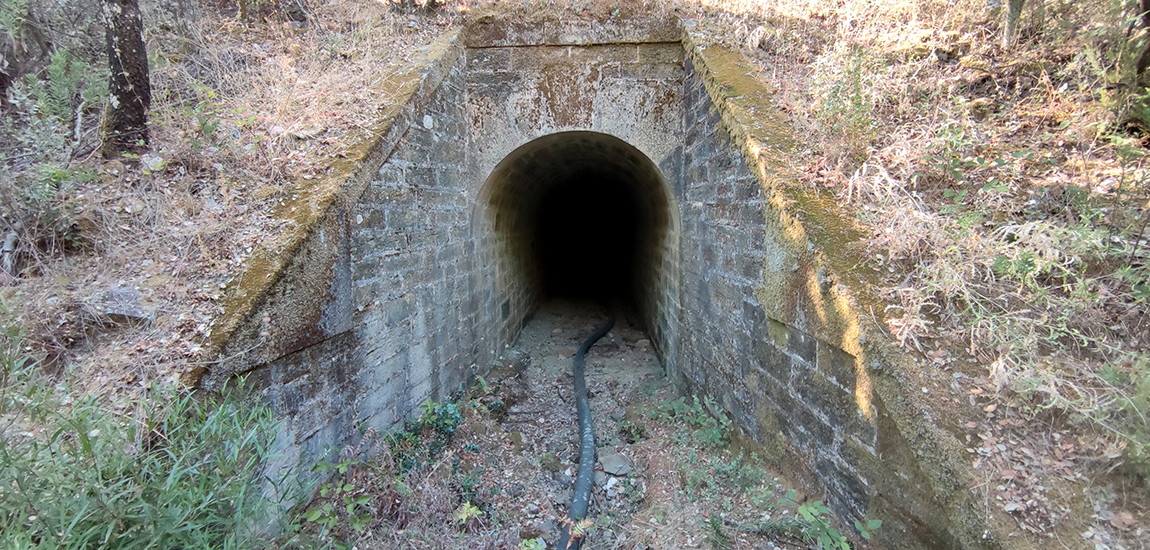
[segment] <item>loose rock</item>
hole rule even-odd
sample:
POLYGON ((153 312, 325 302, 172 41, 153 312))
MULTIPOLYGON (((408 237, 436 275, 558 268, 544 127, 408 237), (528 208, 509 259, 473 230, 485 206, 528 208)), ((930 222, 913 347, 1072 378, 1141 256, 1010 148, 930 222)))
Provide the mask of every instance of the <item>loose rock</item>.
POLYGON ((120 286, 106 293, 103 298, 103 308, 105 313, 111 321, 121 324, 145 324, 151 320, 151 315, 140 306, 140 293, 131 287, 120 286))
POLYGON ((599 461, 603 468, 603 471, 609 474, 620 476, 628 475, 631 472, 632 466, 630 459, 618 453, 609 452, 601 455, 599 461))

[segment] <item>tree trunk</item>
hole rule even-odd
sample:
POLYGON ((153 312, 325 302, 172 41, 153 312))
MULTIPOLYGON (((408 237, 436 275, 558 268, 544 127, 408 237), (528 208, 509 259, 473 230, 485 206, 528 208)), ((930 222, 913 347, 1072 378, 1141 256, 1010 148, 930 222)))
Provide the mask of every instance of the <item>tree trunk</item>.
POLYGON ((1005 31, 1004 29, 1002 44, 1004 49, 1008 49, 1012 47, 1015 38, 1017 34, 1023 7, 1025 0, 1009 0, 1007 13, 1005 31))
POLYGON ((124 152, 137 152, 147 148, 148 141, 147 114, 151 100, 147 53, 145 48, 141 15, 137 0, 104 0, 104 9, 106 28, 106 44, 110 67, 110 91, 109 106, 104 119, 105 134, 102 152, 105 157, 112 158, 124 152))
POLYGON ((45 26, 30 6, 25 5, 14 13, 15 28, 0 31, 0 104, 0 110, 8 106, 7 93, 11 85, 22 79, 26 74, 37 71, 47 64, 55 50, 55 46, 44 33, 45 26))
MULTIPOLYGON (((1136 62, 1136 83, 1139 85, 1146 85, 1146 80, 1145 76, 1148 68, 1150 68, 1150 40, 1144 47, 1136 62)), ((1141 0, 1139 4, 1141 10, 1140 27, 1144 29, 1150 29, 1150 0, 1141 0)))

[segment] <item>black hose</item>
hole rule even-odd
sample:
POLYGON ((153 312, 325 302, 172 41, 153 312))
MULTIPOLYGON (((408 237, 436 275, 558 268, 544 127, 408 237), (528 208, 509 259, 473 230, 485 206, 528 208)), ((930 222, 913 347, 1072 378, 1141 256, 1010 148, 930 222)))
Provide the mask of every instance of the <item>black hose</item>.
POLYGON ((594 428, 592 422, 584 371, 585 358, 589 349, 613 327, 615 320, 611 318, 582 344, 574 357, 572 373, 574 378, 576 406, 578 414, 580 437, 580 461, 571 504, 569 508, 568 520, 561 533, 558 548, 562 550, 572 549, 579 550, 583 539, 581 521, 586 517, 588 508, 593 479, 595 456, 594 428))

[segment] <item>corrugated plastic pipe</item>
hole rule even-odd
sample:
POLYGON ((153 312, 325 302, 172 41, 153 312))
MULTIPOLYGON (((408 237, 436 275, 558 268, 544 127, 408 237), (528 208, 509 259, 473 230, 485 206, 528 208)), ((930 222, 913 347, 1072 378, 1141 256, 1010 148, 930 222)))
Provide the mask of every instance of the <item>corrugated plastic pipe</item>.
POLYGON ((611 317, 604 325, 582 343, 574 358, 572 371, 575 387, 575 396, 580 436, 580 461, 571 504, 569 508, 568 521, 561 531, 558 548, 562 550, 579 550, 583 539, 583 529, 578 525, 586 517, 592 485, 595 460, 595 441, 584 371, 585 358, 589 349, 613 327, 615 320, 611 317))

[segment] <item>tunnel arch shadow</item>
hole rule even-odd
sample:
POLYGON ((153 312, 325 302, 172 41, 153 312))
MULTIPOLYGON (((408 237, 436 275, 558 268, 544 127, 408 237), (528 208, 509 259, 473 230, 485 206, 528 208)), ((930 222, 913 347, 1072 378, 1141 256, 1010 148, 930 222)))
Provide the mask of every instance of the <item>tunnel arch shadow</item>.
POLYGON ((496 295, 506 297, 501 306, 505 322, 525 318, 547 298, 571 298, 597 301, 633 316, 649 328, 657 323, 660 298, 669 291, 677 247, 678 218, 670 188, 660 169, 641 151, 620 138, 590 130, 553 133, 530 141, 506 155, 487 178, 478 197, 483 247, 492 253, 496 295))

